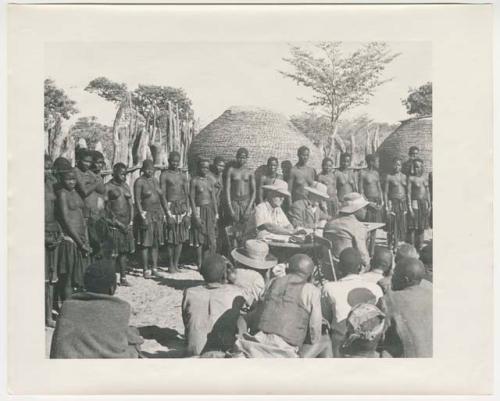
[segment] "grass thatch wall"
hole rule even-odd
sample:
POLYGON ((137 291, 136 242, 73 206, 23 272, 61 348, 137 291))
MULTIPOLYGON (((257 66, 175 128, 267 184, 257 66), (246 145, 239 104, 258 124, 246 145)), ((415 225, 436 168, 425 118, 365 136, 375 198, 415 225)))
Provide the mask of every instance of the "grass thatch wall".
POLYGON ((198 157, 204 157, 211 160, 218 155, 223 156, 227 161, 234 159, 237 149, 241 147, 247 148, 249 152, 248 167, 255 169, 264 164, 271 155, 279 159, 280 164, 288 159, 294 165, 297 161, 297 149, 304 145, 309 147, 311 152, 309 164, 315 168, 320 170, 322 157, 319 149, 292 125, 288 118, 283 115, 266 109, 254 107, 231 107, 199 132, 194 138, 189 150, 189 165, 191 170, 195 167, 198 157))
POLYGON ((378 153, 380 158, 380 172, 385 175, 391 171, 394 157, 400 157, 404 161, 408 159, 408 151, 411 146, 417 146, 420 151, 419 157, 424 160, 424 167, 425 173, 432 172, 432 115, 404 120, 399 127, 390 135, 384 141, 378 149, 378 153))

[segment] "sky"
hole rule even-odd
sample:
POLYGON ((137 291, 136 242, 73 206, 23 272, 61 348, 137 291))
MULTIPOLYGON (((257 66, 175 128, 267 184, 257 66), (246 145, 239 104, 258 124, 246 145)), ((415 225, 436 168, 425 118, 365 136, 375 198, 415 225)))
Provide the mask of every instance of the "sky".
MULTIPOLYGON (((243 106, 247 105, 265 107, 289 116, 310 110, 298 97, 310 97, 311 93, 309 89, 297 86, 294 81, 281 75, 278 70, 292 70, 282 57, 288 57, 290 44, 285 42, 237 43, 99 43, 57 43, 47 44, 45 50, 45 73, 76 102, 80 112, 73 119, 84 116, 96 116, 101 123, 112 126, 117 106, 83 90, 92 79, 103 76, 113 81, 126 83, 129 89, 134 90, 139 83, 183 88, 192 101, 195 115, 200 121, 200 128, 211 122, 231 106, 243 106)), ((401 54, 385 69, 383 79, 393 78, 378 88, 368 104, 353 109, 346 117, 366 114, 377 122, 394 123, 409 117, 401 100, 407 96, 409 88, 414 88, 432 80, 432 48, 430 42, 389 42, 390 49, 401 54)), ((346 54, 358 47, 359 43, 344 43, 343 48, 346 54)))

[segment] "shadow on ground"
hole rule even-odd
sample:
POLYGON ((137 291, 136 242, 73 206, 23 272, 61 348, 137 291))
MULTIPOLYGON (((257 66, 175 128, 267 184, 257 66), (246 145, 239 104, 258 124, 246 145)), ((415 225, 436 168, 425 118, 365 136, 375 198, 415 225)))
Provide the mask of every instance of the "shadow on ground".
POLYGON ((167 328, 161 328, 155 325, 139 327, 138 330, 143 338, 149 340, 154 340, 169 350, 165 351, 157 351, 153 353, 145 351, 141 351, 145 358, 180 358, 184 357, 184 341, 180 333, 173 329, 167 328))
POLYGON ((156 281, 160 285, 165 285, 173 288, 177 290, 182 290, 204 284, 204 281, 199 279, 179 279, 171 277, 153 277, 152 279, 156 281))

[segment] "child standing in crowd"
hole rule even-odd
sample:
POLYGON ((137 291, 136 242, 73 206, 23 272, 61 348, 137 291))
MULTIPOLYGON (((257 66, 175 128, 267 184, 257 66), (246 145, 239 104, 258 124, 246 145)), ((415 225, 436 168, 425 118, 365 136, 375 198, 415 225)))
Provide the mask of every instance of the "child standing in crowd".
POLYGON ((349 193, 353 192, 357 192, 357 181, 354 173, 350 166, 351 166, 351 154, 347 153, 342 153, 340 157, 340 165, 339 169, 335 172, 336 180, 337 195, 338 199, 342 202, 344 196, 349 193))
POLYGON ((417 158, 413 160, 413 165, 412 169, 415 174, 408 176, 408 207, 410 215, 408 221, 408 226, 410 242, 414 245, 417 250, 420 250, 423 245, 424 237, 424 230, 429 227, 429 221, 430 199, 427 180, 423 173, 423 161, 417 158))
POLYGON ((209 254, 215 254, 215 228, 218 217, 216 205, 215 189, 214 191, 213 181, 208 178, 209 168, 209 161, 201 158, 198 162, 198 175, 192 178, 190 188, 190 199, 192 211, 193 225, 192 231, 193 235, 193 245, 195 246, 197 254, 197 264, 199 269, 201 267, 204 250, 209 254))
POLYGON ((57 193, 57 201, 56 205, 59 221, 64 233, 64 240, 61 245, 59 265, 59 282, 61 289, 61 296, 62 300, 68 299, 73 294, 73 288, 81 289, 83 286, 83 275, 85 270, 89 263, 88 257, 92 250, 89 244, 88 233, 84 215, 85 206, 84 202, 75 189, 77 182, 76 173, 67 160, 67 165, 61 170, 60 175, 61 188, 57 193))
POLYGON ((127 168, 123 163, 116 163, 113 168, 113 178, 106 184, 107 208, 108 219, 110 222, 110 232, 112 243, 112 256, 116 258, 116 264, 120 278, 120 286, 131 286, 126 278, 128 255, 135 252, 135 247, 132 227, 133 217, 133 206, 131 190, 125 181, 125 177, 127 168))
POLYGON ((384 195, 387 215, 388 237, 388 245, 391 250, 395 250, 399 242, 404 240, 406 236, 406 215, 407 209, 405 197, 407 182, 407 177, 401 171, 402 163, 400 158, 395 158, 393 162, 393 169, 392 174, 388 174, 385 181, 384 190, 384 195))
POLYGON ((322 172, 318 176, 318 182, 322 183, 327 187, 327 191, 329 198, 326 202, 329 216, 335 218, 338 213, 338 203, 336 182, 336 178, 334 170, 334 164, 332 159, 327 157, 323 159, 322 164, 322 172))
POLYGON ((265 185, 272 185, 275 183, 276 179, 280 179, 278 172, 279 160, 275 157, 270 157, 267 161, 266 170, 265 174, 262 175, 258 181, 257 186, 257 194, 256 203, 259 204, 263 202, 264 198, 262 186, 265 185))
POLYGON ((136 211, 136 215, 134 221, 135 236, 138 244, 141 248, 141 255, 143 271, 143 276, 147 279, 151 278, 152 274, 158 275, 158 255, 159 247, 164 244, 164 237, 163 228, 167 205, 157 180, 154 176, 154 165, 152 160, 145 159, 141 168, 142 174, 134 183, 134 195, 136 211), (152 270, 148 269, 148 262, 149 252, 151 253, 152 261, 152 270))
POLYGON ((169 260, 169 273, 175 273, 179 272, 179 262, 182 250, 183 243, 188 240, 190 224, 188 198, 189 197, 188 180, 184 173, 179 169, 180 159, 180 154, 174 151, 169 154, 168 164, 169 163, 168 169, 163 171, 160 176, 160 185, 163 196, 166 200, 166 210, 167 220, 165 230, 165 238, 169 260))

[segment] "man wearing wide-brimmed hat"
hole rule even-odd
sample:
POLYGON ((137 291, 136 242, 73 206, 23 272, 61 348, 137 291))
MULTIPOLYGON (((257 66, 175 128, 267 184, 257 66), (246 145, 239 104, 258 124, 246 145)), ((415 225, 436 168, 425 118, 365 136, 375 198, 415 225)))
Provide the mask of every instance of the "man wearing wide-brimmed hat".
POLYGON ((277 258, 269 252, 269 247, 267 243, 261 240, 250 239, 246 241, 244 247, 234 249, 231 254, 236 264, 236 268, 232 270, 228 276, 229 281, 245 289, 252 299, 251 303, 258 300, 262 295, 264 291, 266 281, 264 277, 268 278, 270 269, 279 263, 277 258))
POLYGON ((249 221, 245 237, 248 238, 264 238, 267 233, 290 235, 294 233, 295 231, 292 225, 281 208, 285 198, 290 196, 287 183, 282 180, 276 179, 274 184, 267 185, 263 185, 262 188, 265 192, 265 201, 257 205, 253 214, 249 221))
POLYGON ((324 206, 325 203, 329 198, 326 185, 315 181, 312 186, 306 186, 305 188, 308 198, 296 200, 292 205, 289 212, 290 221, 294 227, 298 227, 312 229, 324 227, 329 217, 324 206))
POLYGON ((354 192, 345 195, 342 201, 339 211, 339 217, 328 222, 324 228, 324 236, 332 242, 333 250, 333 256, 338 259, 340 254, 343 249, 352 247, 358 249, 362 258, 362 263, 365 267, 369 266, 370 259, 367 247, 367 242, 368 232, 365 226, 359 221, 364 219, 366 214, 366 208, 369 203, 361 194, 354 192))

